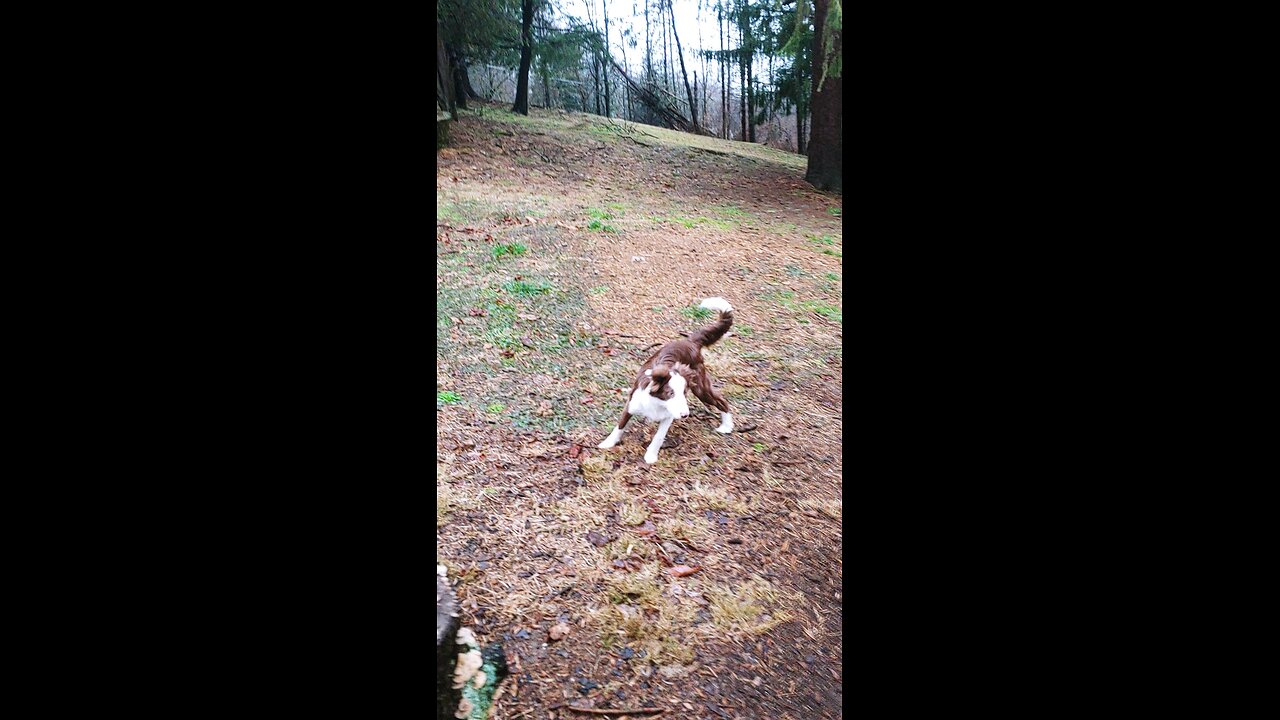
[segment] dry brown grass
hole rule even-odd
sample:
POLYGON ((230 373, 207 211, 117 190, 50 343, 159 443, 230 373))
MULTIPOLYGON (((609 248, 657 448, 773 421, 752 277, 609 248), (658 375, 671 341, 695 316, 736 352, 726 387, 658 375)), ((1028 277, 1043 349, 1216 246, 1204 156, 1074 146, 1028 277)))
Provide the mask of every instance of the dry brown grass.
POLYGON ((702 548, 709 544, 714 537, 710 523, 700 516, 692 515, 682 515, 682 516, 666 518, 658 523, 657 528, 659 536, 686 541, 702 548))
POLYGON ((696 511, 707 509, 743 513, 747 511, 747 504, 741 500, 734 497, 725 490, 704 485, 701 480, 695 480, 692 485, 682 490, 681 498, 689 509, 696 511))
POLYGON ((635 526, 641 524, 652 515, 650 509, 642 503, 633 501, 623 502, 619 510, 619 519, 622 524, 630 526, 635 526))
POLYGON ((681 602, 663 594, 660 567, 655 563, 648 563, 635 573, 618 573, 608 578, 607 598, 611 606, 604 614, 601 624, 601 642, 607 649, 620 642, 644 651, 659 664, 688 662, 693 659, 696 634, 690 630, 697 612, 691 603, 681 602))
POLYGON ((782 591, 756 574, 751 578, 736 585, 716 584, 704 591, 704 596, 709 600, 713 623, 718 630, 730 635, 758 635, 782 623, 794 618, 793 614, 781 606, 785 600, 799 600, 799 593, 782 591))
POLYGON ((623 532, 618 539, 603 546, 602 548, 605 560, 609 561, 633 558, 649 559, 655 557, 655 550, 650 542, 630 533, 623 532))
POLYGON ((838 498, 811 498, 801 498, 797 503, 802 509, 809 509, 819 511, 836 520, 842 520, 842 499, 838 498))

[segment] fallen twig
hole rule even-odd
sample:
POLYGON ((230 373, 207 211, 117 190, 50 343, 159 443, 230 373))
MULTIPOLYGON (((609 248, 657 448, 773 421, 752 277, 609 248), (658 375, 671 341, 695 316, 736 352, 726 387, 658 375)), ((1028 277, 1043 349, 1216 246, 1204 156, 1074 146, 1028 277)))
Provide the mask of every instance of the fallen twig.
POLYGON ((661 714, 665 712, 667 708, 612 709, 580 708, 563 703, 546 708, 549 710, 561 709, 561 708, 575 711, 585 713, 605 715, 619 715, 649 713, 661 714))

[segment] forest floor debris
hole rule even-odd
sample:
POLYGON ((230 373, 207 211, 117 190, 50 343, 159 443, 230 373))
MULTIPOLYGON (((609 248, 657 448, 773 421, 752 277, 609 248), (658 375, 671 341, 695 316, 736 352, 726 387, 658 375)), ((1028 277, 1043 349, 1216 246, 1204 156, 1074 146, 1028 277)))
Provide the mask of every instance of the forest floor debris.
POLYGON ((839 718, 842 670, 841 563, 842 196, 816 191, 803 181, 805 158, 761 146, 642 126, 649 147, 627 142, 603 117, 532 109, 529 118, 486 104, 482 112, 460 111, 448 146, 437 153, 437 564, 448 566, 463 617, 481 643, 502 640, 513 674, 495 707, 495 717, 572 718, 571 709, 618 716, 627 708, 666 708, 688 718, 839 718), (739 430, 727 436, 713 432, 719 418, 692 399, 690 419, 674 424, 656 465, 640 458, 655 427, 635 418, 613 450, 595 449, 618 420, 634 372, 653 347, 707 323, 697 304, 707 296, 724 296, 736 308, 733 332, 704 353, 710 373, 731 404, 739 430))

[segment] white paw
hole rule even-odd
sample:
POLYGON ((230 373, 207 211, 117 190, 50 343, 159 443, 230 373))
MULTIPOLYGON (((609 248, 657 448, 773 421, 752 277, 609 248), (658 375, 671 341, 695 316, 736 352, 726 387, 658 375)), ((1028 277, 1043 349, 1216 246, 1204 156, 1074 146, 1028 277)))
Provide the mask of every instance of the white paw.
POLYGON ((608 449, 613 447, 617 444, 617 440, 611 439, 606 439, 596 447, 600 449, 608 449))
POLYGON ((733 423, 732 422, 725 424, 723 424, 715 429, 715 431, 720 433, 727 434, 731 433, 733 431, 734 427, 733 423))
POLYGON ((654 452, 647 452, 644 456, 644 461, 649 464, 657 463, 656 462, 658 459, 658 454, 655 450, 654 452))

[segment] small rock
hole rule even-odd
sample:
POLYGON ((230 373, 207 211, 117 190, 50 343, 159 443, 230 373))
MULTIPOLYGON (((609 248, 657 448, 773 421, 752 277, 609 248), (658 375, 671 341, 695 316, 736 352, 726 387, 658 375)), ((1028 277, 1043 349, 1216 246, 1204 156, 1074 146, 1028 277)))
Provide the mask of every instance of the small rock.
POLYGON ((728 544, 739 545, 743 544, 743 538, 732 537, 727 540, 728 544))
POLYGON ((570 628, 563 623, 558 623, 550 629, 549 636, 552 641, 556 641, 560 640, 570 632, 570 628))
POLYGON ((608 540, 604 535, 594 530, 588 532, 586 537, 591 544, 597 547, 600 547, 607 544, 608 540))

